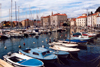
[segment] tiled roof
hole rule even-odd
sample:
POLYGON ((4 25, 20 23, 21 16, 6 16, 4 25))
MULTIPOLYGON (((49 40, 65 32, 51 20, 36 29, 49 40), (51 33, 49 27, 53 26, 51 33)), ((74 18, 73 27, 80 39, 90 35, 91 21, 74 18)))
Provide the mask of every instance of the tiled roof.
POLYGON ((51 15, 54 16, 59 15, 62 16, 68 16, 66 14, 62 14, 59 13, 51 15))
POLYGON ((17 23, 19 21, 14 21, 12 22, 17 23))
POLYGON ((71 22, 72 21, 76 21, 76 18, 72 18, 71 22))
POLYGON ((29 19, 25 19, 24 21, 29 21, 29 19))
POLYGON ((49 18, 51 16, 46 16, 44 17, 40 17, 43 18, 49 18))
POLYGON ((95 14, 91 14, 93 15, 97 15, 99 13, 93 13, 95 14))
POLYGON ((36 23, 41 23, 41 21, 34 21, 34 23, 38 22, 36 23))
POLYGON ((82 18, 86 18, 88 16, 80 16, 76 19, 82 18))

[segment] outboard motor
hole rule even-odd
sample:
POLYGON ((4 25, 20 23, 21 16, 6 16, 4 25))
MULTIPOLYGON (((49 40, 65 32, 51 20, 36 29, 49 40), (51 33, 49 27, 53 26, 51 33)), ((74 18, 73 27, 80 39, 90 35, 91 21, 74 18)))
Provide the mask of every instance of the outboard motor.
POLYGON ((7 54, 8 56, 12 56, 10 55, 13 53, 9 52, 7 54))

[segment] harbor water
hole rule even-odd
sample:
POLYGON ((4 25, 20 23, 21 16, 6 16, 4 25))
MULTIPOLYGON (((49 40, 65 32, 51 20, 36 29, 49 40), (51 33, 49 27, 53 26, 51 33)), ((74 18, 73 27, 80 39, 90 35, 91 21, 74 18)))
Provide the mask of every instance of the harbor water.
MULTIPOLYGON (((100 38, 98 37, 94 39, 93 38, 93 42, 81 44, 84 45, 79 48, 81 49, 80 52, 74 54, 70 54, 68 58, 64 59, 66 58, 62 59, 64 58, 59 58, 56 62, 51 64, 52 63, 45 64, 45 67, 100 67, 100 38)), ((71 31, 72 33, 73 29, 72 31, 68 29, 66 31, 56 32, 54 32, 46 34, 44 33, 45 34, 40 34, 39 37, 35 36, 36 35, 27 37, 19 38, 12 38, 4 40, 0 40, 0 58, 3 59, 3 56, 7 54, 9 52, 17 52, 20 50, 18 49, 32 48, 45 46, 43 47, 49 47, 49 44, 48 43, 51 38, 51 42, 52 42, 57 38, 59 40, 64 40, 68 38, 69 38, 69 31, 71 31)), ((77 32, 77 30, 73 31, 76 32, 77 32)))

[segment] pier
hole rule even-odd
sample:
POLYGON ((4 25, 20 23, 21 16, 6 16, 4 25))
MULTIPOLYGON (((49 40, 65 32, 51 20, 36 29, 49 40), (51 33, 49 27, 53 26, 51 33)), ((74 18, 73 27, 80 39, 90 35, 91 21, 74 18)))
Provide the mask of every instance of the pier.
POLYGON ((0 59, 0 67, 15 67, 9 64, 3 60, 0 59))

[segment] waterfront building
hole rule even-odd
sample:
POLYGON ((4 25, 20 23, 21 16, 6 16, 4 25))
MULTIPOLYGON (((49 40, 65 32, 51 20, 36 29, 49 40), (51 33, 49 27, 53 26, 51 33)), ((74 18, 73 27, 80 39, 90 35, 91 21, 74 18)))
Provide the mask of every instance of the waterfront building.
POLYGON ((26 20, 21 21, 22 27, 34 26, 33 25, 33 21, 28 19, 24 19, 26 20))
POLYGON ((57 27, 63 26, 61 25, 65 22, 67 22, 67 15, 66 14, 62 14, 58 13, 57 14, 53 14, 53 11, 52 14, 50 18, 51 24, 51 26, 57 26, 55 27, 59 26, 57 27))
POLYGON ((43 26, 47 27, 45 26, 50 26, 57 27, 58 25, 58 27, 62 26, 64 22, 67 22, 67 15, 66 14, 62 14, 58 13, 54 14, 53 13, 52 11, 51 16, 50 15, 48 16, 41 17, 41 22, 43 25, 43 26))
POLYGON ((95 13, 91 15, 90 14, 87 18, 87 26, 92 27, 98 27, 99 23, 100 23, 99 20, 99 12, 95 13))
POLYGON ((50 25, 50 14, 49 16, 41 17, 41 21, 43 25, 43 27, 46 27, 50 25))
POLYGON ((70 21, 70 25, 71 27, 75 27, 76 25, 76 18, 72 18, 70 21))
POLYGON ((41 27, 42 25, 41 21, 39 20, 34 20, 33 23, 34 21, 33 25, 36 26, 41 27))
POLYGON ((97 25, 95 26, 100 28, 100 13, 98 13, 97 17, 96 21, 97 20, 96 24, 97 25))
POLYGON ((76 26, 80 27, 79 26, 83 27, 86 26, 87 18, 87 14, 82 14, 82 16, 77 17, 76 20, 76 26))

